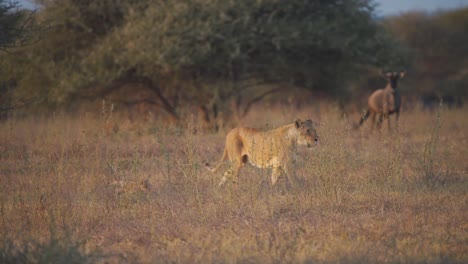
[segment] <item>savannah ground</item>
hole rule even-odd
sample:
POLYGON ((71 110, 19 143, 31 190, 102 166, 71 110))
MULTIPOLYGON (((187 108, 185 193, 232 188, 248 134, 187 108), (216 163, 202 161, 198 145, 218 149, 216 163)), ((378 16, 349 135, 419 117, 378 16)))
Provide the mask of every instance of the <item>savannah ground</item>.
POLYGON ((267 112, 259 107, 253 110, 244 123, 249 126, 271 128, 290 123, 296 118, 311 118, 319 123, 320 145, 311 149, 300 148, 294 177, 290 182, 283 176, 274 188, 269 185, 269 171, 246 166, 241 172, 238 185, 227 184, 221 188, 216 187, 223 173, 212 174, 206 171, 203 164, 217 162, 222 154, 226 129, 215 133, 191 133, 198 125, 196 121, 187 121, 187 129, 165 126, 156 121, 130 123, 107 110, 100 114, 85 114, 73 117, 61 114, 42 118, 9 119, 0 123, 0 262, 52 262, 213 263, 468 263, 468 182, 467 143, 468 129, 467 108, 450 110, 443 107, 433 112, 407 111, 402 113, 399 132, 387 133, 385 122, 381 133, 369 133, 369 121, 359 130, 352 130, 352 124, 360 119, 357 114, 344 117, 332 106, 294 111, 285 106, 277 106, 267 112))

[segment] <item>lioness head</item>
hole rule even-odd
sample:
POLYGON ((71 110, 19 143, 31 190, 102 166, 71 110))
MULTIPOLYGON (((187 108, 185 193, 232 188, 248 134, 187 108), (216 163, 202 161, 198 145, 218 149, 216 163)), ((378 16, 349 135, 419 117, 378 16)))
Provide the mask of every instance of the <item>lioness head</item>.
POLYGON ((308 120, 304 121, 297 119, 294 123, 296 129, 298 133, 297 143, 300 145, 307 145, 307 147, 311 147, 313 144, 317 144, 319 139, 318 135, 314 127, 312 120, 308 120))

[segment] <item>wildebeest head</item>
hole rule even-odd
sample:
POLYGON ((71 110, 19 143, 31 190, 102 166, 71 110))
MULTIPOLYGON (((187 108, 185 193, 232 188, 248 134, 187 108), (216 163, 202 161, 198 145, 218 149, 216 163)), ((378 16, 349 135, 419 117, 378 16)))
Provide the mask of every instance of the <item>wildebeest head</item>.
POLYGON ((396 89, 397 88, 398 80, 404 78, 404 77, 406 73, 405 71, 400 71, 399 73, 397 72, 382 72, 383 77, 384 77, 391 86, 392 89, 396 89))

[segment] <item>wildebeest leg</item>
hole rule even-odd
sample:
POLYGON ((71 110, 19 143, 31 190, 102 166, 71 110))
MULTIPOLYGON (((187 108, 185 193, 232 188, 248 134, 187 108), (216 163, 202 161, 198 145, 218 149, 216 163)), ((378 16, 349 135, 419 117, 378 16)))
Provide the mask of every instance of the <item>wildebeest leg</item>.
POLYGON ((371 130, 373 130, 375 126, 375 122, 376 114, 375 112, 372 112, 370 117, 371 121, 371 130))
POLYGON ((379 113, 378 115, 378 119, 377 128, 380 130, 381 129, 384 117, 384 114, 383 113, 379 113))
POLYGON ((391 128, 391 123, 390 118, 388 114, 387 114, 383 117, 387 119, 387 123, 388 131, 389 131, 393 130, 391 128))
POLYGON ((398 132, 399 128, 399 115, 400 115, 399 111, 396 111, 395 114, 395 126, 398 132))
POLYGON ((369 108, 366 112, 361 118, 359 122, 359 125, 360 127, 369 116, 370 115, 370 111, 369 108))

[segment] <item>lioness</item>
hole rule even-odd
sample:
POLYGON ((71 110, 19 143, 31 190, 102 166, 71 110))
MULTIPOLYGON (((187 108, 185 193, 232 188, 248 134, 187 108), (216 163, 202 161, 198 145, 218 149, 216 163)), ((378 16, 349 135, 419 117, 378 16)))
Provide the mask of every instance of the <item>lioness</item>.
POLYGON ((298 119, 291 124, 267 131, 261 131, 255 128, 239 127, 233 129, 226 135, 226 143, 223 155, 219 163, 215 168, 211 168, 207 162, 206 167, 212 172, 216 172, 227 158, 229 158, 231 167, 224 174, 219 184, 220 187, 230 178, 236 183, 238 175, 241 168, 248 162, 259 168, 272 168, 271 183, 273 185, 277 182, 278 178, 283 171, 289 176, 288 165, 294 157, 297 145, 305 145, 308 147, 318 143, 318 135, 311 120, 302 121, 298 119))

